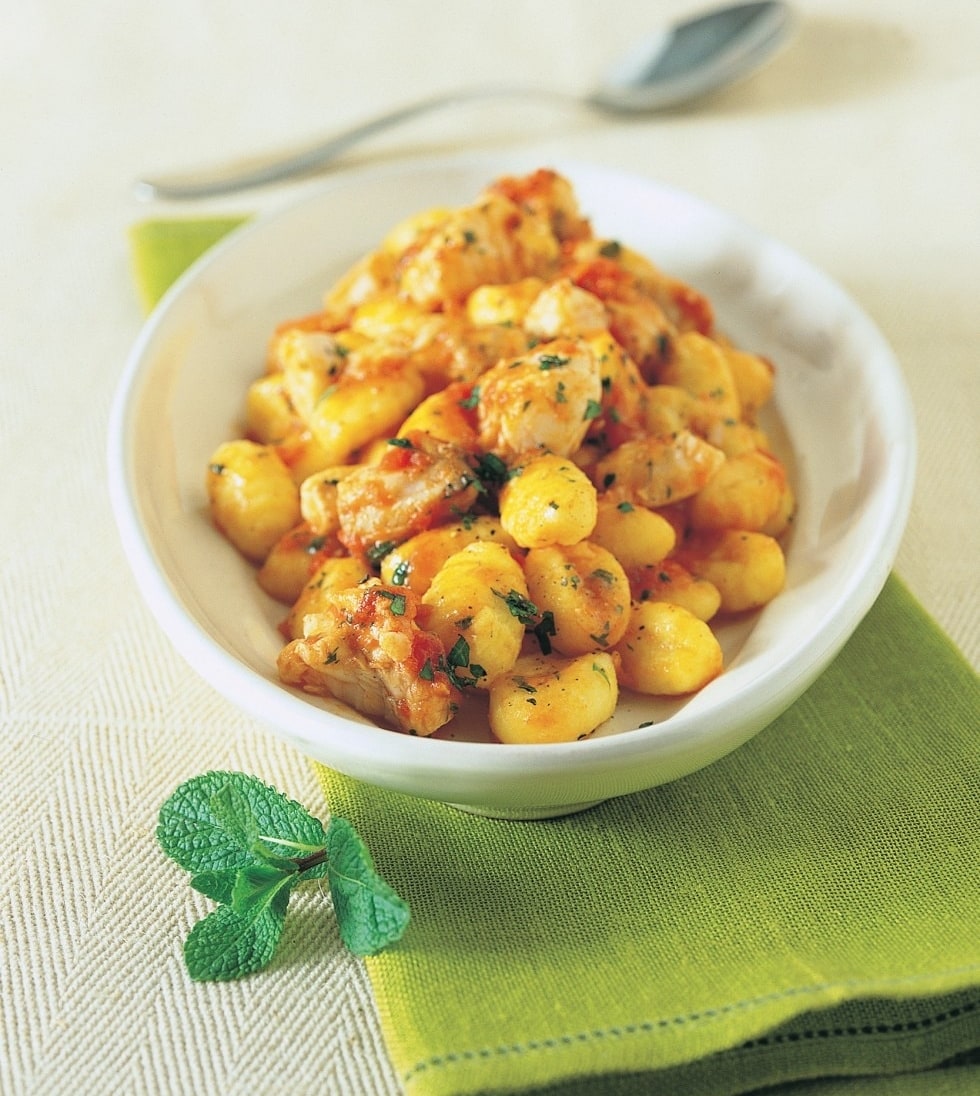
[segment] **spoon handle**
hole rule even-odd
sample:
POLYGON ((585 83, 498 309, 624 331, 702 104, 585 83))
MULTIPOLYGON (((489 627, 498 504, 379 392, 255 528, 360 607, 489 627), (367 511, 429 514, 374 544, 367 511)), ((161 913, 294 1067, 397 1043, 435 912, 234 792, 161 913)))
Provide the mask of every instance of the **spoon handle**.
POLYGON ((398 108, 361 122, 311 146, 292 152, 241 162, 237 164, 182 173, 147 176, 136 181, 136 195, 144 199, 181 200, 199 199, 266 185, 307 174, 327 165, 352 146, 378 133, 422 115, 469 101, 490 98, 528 97, 545 98, 562 102, 588 102, 556 92, 513 85, 489 85, 473 87, 432 96, 398 108))

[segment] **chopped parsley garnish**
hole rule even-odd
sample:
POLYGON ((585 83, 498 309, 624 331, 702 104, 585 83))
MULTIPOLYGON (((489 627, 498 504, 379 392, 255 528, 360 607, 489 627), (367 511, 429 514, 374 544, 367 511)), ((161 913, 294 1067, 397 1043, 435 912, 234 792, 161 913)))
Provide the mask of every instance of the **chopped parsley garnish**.
POLYGON ((505 595, 496 590, 492 590, 494 594, 505 602, 511 614, 526 625, 536 622, 538 618, 538 610, 535 604, 526 597, 512 589, 505 595))
POLYGON ((494 594, 505 602, 512 615, 528 628, 538 641, 542 654, 549 654, 553 648, 549 638, 557 634, 553 613, 549 610, 541 614, 536 605, 526 597, 513 589, 504 595, 497 590, 493 590, 494 594))
POLYGON ((479 679, 486 677, 486 670, 479 664, 470 662, 470 646, 461 634, 446 656, 443 668, 453 685, 461 689, 465 689, 475 686, 479 679), (469 677, 464 674, 465 670, 469 671, 469 677))
POLYGON ((506 463, 499 457, 492 453, 485 453, 480 455, 474 470, 480 485, 485 488, 489 486, 502 486, 511 477, 511 472, 506 463))
POLYGON ((541 652, 546 655, 551 653, 552 647, 550 639, 557 634, 554 616, 551 611, 547 611, 542 614, 539 622, 533 627, 532 632, 538 641, 541 652))
POLYGON ((373 564, 377 564, 395 548, 397 542, 390 540, 386 541, 378 542, 366 550, 367 559, 373 564))
POLYGON ((458 406, 465 410, 473 410, 478 406, 480 399, 480 386, 474 386, 469 396, 458 401, 458 406))
POLYGON ((378 591, 378 596, 386 598, 391 602, 390 609, 393 615, 400 616, 405 614, 407 606, 407 601, 405 595, 382 589, 378 591))

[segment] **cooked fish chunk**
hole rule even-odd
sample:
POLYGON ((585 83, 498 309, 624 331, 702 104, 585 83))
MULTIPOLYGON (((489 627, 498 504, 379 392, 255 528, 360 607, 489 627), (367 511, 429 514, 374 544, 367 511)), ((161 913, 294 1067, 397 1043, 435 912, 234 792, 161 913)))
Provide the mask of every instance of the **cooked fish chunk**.
POLYGON ((283 682, 315 695, 332 696, 362 713, 383 720, 409 733, 428 736, 450 720, 455 712, 459 697, 444 668, 445 652, 439 639, 416 625, 418 597, 410 591, 372 581, 350 589, 338 591, 318 601, 317 612, 305 617, 302 637, 287 644, 278 655, 278 671, 283 682))

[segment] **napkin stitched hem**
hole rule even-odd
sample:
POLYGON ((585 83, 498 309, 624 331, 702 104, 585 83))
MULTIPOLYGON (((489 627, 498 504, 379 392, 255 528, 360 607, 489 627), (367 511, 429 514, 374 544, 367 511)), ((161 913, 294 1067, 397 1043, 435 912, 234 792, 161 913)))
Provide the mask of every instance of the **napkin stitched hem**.
MULTIPOLYGON (((445 1053, 421 1060, 400 1075, 406 1085, 422 1074, 448 1065, 551 1051, 578 1044, 647 1035, 673 1027, 714 1020, 728 1013, 749 1010, 767 1002, 815 996, 814 1005, 836 1004, 840 1000, 853 1000, 854 990, 862 997, 894 991, 902 987, 914 988, 937 977, 956 982, 960 976, 980 973, 980 965, 971 965, 934 975, 880 980, 849 980, 797 987, 686 1014, 538 1039, 532 1039, 522 1044, 489 1045, 445 1053), (820 1000, 820 996, 834 990, 847 990, 847 996, 837 993, 820 1000)), ((783 1043, 808 1039, 901 1037, 980 1014, 979 999, 939 1009, 931 1015, 889 1024, 836 1026, 831 1014, 814 1015, 814 1024, 751 1037, 740 1045, 718 1053, 732 1055, 783 1043)))

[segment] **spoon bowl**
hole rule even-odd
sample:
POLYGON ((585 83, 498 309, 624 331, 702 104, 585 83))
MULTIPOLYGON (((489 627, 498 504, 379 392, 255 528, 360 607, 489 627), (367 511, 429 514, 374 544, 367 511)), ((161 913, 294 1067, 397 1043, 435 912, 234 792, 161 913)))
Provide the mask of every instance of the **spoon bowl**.
POLYGON ((760 0, 715 9, 644 37, 608 68, 599 86, 587 101, 596 108, 613 113, 642 113, 660 111, 684 104, 729 84, 754 71, 790 39, 794 21, 790 7, 779 0, 760 0))
POLYGON ((757 0, 717 8, 657 31, 639 41, 609 68, 597 87, 587 96, 575 96, 536 87, 497 85, 466 88, 420 100, 365 121, 302 150, 211 169, 142 178, 136 182, 136 194, 143 199, 187 200, 204 198, 302 177, 325 167, 352 146, 380 132, 427 113, 479 99, 508 98, 549 100, 589 108, 610 115, 649 113, 672 108, 720 88, 754 71, 789 39, 794 19, 784 0, 757 0))

